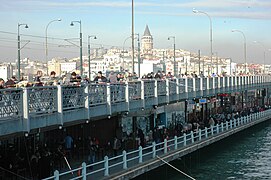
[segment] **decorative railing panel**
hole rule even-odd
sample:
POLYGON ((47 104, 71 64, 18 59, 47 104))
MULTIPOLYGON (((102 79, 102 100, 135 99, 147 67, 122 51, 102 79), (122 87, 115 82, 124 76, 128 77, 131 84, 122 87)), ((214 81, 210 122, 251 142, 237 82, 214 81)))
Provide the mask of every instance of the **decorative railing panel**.
POLYGON ((155 81, 153 80, 148 80, 144 81, 144 97, 146 98, 150 98, 155 96, 155 81))
POLYGON ((207 88, 207 78, 203 78, 203 90, 206 90, 207 88))
POLYGON ((209 78, 209 88, 212 89, 213 89, 213 77, 211 78, 209 78))
MULTIPOLYGON (((169 95, 172 95, 177 94, 177 87, 176 89, 177 86, 177 82, 176 84, 177 80, 178 79, 170 79, 169 82, 169 95)), ((159 90, 159 87, 158 88, 159 90)))
POLYGON ((107 103, 107 85, 105 84, 90 84, 88 88, 88 94, 89 102, 89 106, 95 106, 105 104, 107 103))
POLYGON ((123 83, 119 83, 117 84, 110 84, 110 90, 111 102, 114 103, 125 102, 126 92, 126 88, 125 90, 126 85, 123 83))
POLYGON ((200 89, 200 81, 201 83, 200 78, 195 78, 195 87, 196 91, 199 91, 200 89))
POLYGON ((67 110, 72 109, 84 107, 85 100, 84 91, 84 87, 82 86, 63 86, 62 89, 63 106, 63 110, 67 110))
POLYGON ((29 96, 29 113, 32 114, 38 114, 56 112, 57 110, 57 88, 54 86, 45 86, 47 87, 40 86, 42 87, 35 87, 27 88, 29 96))
POLYGON ((166 80, 157 80, 157 84, 158 88, 157 89, 158 93, 157 91, 158 97, 160 95, 161 96, 165 96, 166 95, 166 91, 167 85, 166 84, 166 80))
POLYGON ((183 78, 179 79, 177 79, 179 82, 179 94, 186 92, 185 91, 185 79, 183 78))
POLYGON ((192 92, 193 90, 193 78, 187 78, 188 84, 188 92, 192 92))
POLYGON ((129 100, 137 100, 141 99, 141 81, 131 81, 128 83, 129 91, 129 100))
POLYGON ((22 89, 0 89, 0 121, 2 120, 11 119, 15 119, 19 117, 22 117, 23 112, 22 107, 23 100, 22 95, 22 89))

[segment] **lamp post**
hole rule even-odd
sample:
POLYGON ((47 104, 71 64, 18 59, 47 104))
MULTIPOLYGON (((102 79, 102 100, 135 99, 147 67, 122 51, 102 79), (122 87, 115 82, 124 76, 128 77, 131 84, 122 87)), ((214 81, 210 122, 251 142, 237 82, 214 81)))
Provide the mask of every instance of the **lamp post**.
POLYGON ((141 77, 140 74, 140 38, 139 33, 135 34, 139 37, 137 38, 138 44, 138 77, 140 78, 141 77))
POLYGON ((124 67, 124 50, 125 46, 124 48, 126 42, 129 38, 133 38, 130 36, 126 38, 123 43, 123 52, 122 50, 123 55, 122 66, 123 69, 124 67))
POLYGON ((49 75, 48 70, 48 33, 47 33, 49 25, 54 22, 61 21, 61 19, 56 19, 51 21, 47 24, 45 32, 45 53, 46 57, 47 69, 47 75, 49 75))
MULTIPOLYGON (((213 51, 212 53, 213 49, 213 45, 212 44, 213 39, 212 35, 213 37, 212 32, 212 20, 210 16, 205 12, 194 9, 193 10, 194 13, 199 13, 204 14, 209 18, 210 22, 210 51, 211 65, 211 71, 212 69, 212 63, 213 65, 212 59, 213 51)), ((210 70, 208 67, 208 75, 210 75, 210 70)))
POLYGON ((21 78, 20 75, 20 52, 21 48, 20 45, 20 33, 19 29, 20 31, 20 26, 24 25, 26 29, 27 27, 28 29, 28 25, 26 24, 22 24, 18 23, 18 61, 17 59, 18 66, 17 64, 18 70, 18 80, 19 82, 21 78))
POLYGON ((174 68, 173 71, 175 77, 177 77, 176 72, 176 58, 175 54, 176 48, 175 50, 176 46, 175 41, 175 36, 171 36, 167 38, 169 39, 167 40, 173 39, 173 41, 174 45, 173 43, 174 52, 173 57, 174 55, 173 68, 174 68))
POLYGON ((246 47, 246 36, 245 35, 242 31, 234 29, 233 28, 232 32, 238 32, 242 34, 244 41, 244 53, 245 67, 245 75, 247 72, 247 62, 246 47))
POLYGON ((83 66, 82 51, 82 33, 81 20, 79 21, 71 21, 71 24, 69 25, 74 26, 74 23, 79 23, 80 25, 80 35, 79 33, 80 39, 80 46, 79 44, 80 50, 80 75, 82 78, 83 72, 83 66))
POLYGON ((264 52, 263 56, 264 60, 263 58, 263 64, 264 68, 263 73, 265 73, 265 63, 266 53, 266 49, 264 45, 260 42, 256 41, 253 42, 256 43, 262 46, 264 52))
POLYGON ((89 81, 91 81, 91 73, 90 58, 90 38, 96 39, 98 38, 94 35, 89 35, 88 38, 88 66, 89 74, 88 72, 89 81))
POLYGON ((134 72, 134 0, 132 0, 132 75, 134 72))

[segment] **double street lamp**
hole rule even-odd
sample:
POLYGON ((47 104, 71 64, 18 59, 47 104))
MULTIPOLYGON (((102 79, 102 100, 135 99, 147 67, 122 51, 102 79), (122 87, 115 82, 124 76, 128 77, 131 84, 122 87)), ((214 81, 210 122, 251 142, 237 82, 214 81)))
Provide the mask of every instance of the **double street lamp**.
POLYGON ((89 74, 88 72, 89 81, 91 81, 91 73, 90 58, 90 40, 91 38, 96 39, 98 38, 94 35, 89 35, 88 38, 88 66, 89 74))
POLYGON ((247 72, 247 62, 246 47, 246 36, 245 35, 242 31, 234 29, 233 28, 232 32, 237 32, 242 34, 244 41, 244 53, 245 67, 245 75, 247 72))
POLYGON ((265 63, 266 53, 266 49, 264 45, 260 42, 256 41, 253 42, 256 43, 262 46, 264 52, 263 56, 264 54, 263 59, 264 57, 263 62, 263 64, 264 68, 263 73, 265 73, 265 63))
POLYGON ((79 44, 80 50, 80 75, 82 78, 83 74, 83 66, 82 51, 82 33, 81 20, 79 21, 71 21, 71 24, 69 25, 74 26, 74 23, 79 23, 80 25, 79 29, 80 27, 79 39, 80 37, 80 46, 79 44))
POLYGON ((138 49, 138 77, 140 78, 141 77, 140 72, 140 60, 141 62, 140 57, 140 37, 138 32, 137 34, 134 35, 137 35, 138 49))
POLYGON ((176 57, 175 53, 176 49, 175 38, 175 36, 172 36, 168 37, 168 40, 173 39, 173 44, 174 42, 173 47, 174 52, 172 53, 174 53, 173 56, 174 56, 173 67, 174 68, 173 71, 175 77, 177 77, 176 70, 176 57))
POLYGON ((49 75, 48 68, 48 33, 47 33, 49 25, 54 22, 61 21, 61 19, 56 19, 51 21, 47 24, 45 32, 45 53, 46 57, 47 69, 47 75, 49 75))
MULTIPOLYGON (((210 52, 211 66, 211 71, 212 69, 212 63, 213 65, 212 59, 213 51, 212 53, 213 49, 213 47, 212 43, 213 39, 212 35, 213 37, 212 32, 212 20, 210 16, 205 12, 194 9, 193 10, 194 13, 199 13, 204 14, 209 18, 210 22, 210 52)), ((208 75, 210 75, 210 70, 208 67, 208 75)))
POLYGON ((22 24, 18 23, 18 61, 17 59, 18 66, 17 64, 18 72, 18 80, 19 82, 21 78, 20 73, 20 49, 21 51, 20 42, 20 34, 19 29, 20 31, 20 26, 22 26, 22 25, 26 27, 24 28, 28 28, 28 25, 26 24, 22 24))

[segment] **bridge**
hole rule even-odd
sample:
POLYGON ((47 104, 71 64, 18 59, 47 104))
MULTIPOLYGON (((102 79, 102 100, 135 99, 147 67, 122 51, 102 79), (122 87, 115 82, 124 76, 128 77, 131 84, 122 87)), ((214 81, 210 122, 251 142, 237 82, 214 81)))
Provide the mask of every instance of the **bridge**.
POLYGON ((109 118, 120 113, 129 113, 150 108, 155 108, 162 105, 171 104, 189 99, 205 97, 215 95, 219 93, 236 92, 266 88, 270 87, 271 77, 258 75, 259 76, 233 76, 205 78, 188 78, 176 79, 154 80, 141 80, 115 84, 111 84, 107 83, 103 84, 67 85, 34 87, 1 89, 0 92, 0 136, 7 136, 16 133, 28 133, 43 128, 58 126, 62 126, 66 124, 78 124, 83 122, 105 118, 109 118))

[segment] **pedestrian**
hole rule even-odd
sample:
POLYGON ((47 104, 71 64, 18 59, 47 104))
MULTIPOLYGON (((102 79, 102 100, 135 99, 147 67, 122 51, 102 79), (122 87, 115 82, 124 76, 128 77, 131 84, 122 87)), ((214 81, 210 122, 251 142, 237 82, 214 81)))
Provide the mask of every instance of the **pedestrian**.
POLYGON ((104 82, 102 83, 107 82, 107 78, 104 76, 103 76, 101 71, 99 71, 97 76, 94 78, 94 82, 99 83, 101 83, 104 82))
POLYGON ((119 139, 115 136, 114 140, 113 145, 114 156, 117 156, 118 152, 119 148, 120 150, 121 144, 121 143, 119 139))

